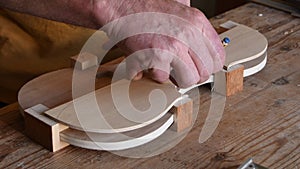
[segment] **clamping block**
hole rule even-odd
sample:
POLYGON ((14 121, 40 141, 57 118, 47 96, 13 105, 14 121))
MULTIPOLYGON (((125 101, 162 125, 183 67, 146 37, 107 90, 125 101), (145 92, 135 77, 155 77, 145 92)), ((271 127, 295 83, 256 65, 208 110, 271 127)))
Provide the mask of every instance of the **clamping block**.
POLYGON ((70 144, 60 141, 60 138, 59 133, 69 128, 69 127, 66 126, 56 122, 45 116, 43 112, 44 112, 49 109, 49 108, 41 104, 34 106, 25 110, 25 112, 26 112, 24 117, 25 121, 25 134, 30 138, 39 144, 43 146, 49 150, 53 152, 55 152, 69 145, 70 144))
POLYGON ((85 70, 87 69, 98 65, 98 57, 92 54, 85 52, 86 53, 81 53, 78 55, 71 57, 71 67, 73 67, 80 70, 85 70))
POLYGON ((215 74, 214 79, 214 91, 222 95, 226 96, 230 96, 235 94, 243 90, 243 79, 244 79, 243 75, 244 71, 244 66, 239 64, 234 66, 226 70, 221 71, 215 74))
POLYGON ((171 127, 171 129, 177 132, 181 132, 184 131, 192 126, 193 110, 193 100, 190 98, 187 97, 183 99, 174 104, 174 105, 170 111, 170 112, 174 114, 174 123, 171 127))

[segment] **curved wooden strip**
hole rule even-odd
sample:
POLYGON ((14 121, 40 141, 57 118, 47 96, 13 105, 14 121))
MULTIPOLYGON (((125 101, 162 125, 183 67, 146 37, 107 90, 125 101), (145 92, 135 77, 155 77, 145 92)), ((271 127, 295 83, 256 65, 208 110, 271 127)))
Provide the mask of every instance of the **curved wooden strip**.
POLYGON ((172 124, 174 120, 172 114, 168 113, 163 117, 159 120, 152 124, 143 128, 128 132, 122 133, 103 134, 95 133, 89 133, 76 130, 68 129, 60 133, 60 137, 62 141, 66 142, 72 145, 84 148, 96 150, 111 150, 109 151, 118 150, 123 150, 139 146, 147 143, 155 139, 165 132, 172 124))

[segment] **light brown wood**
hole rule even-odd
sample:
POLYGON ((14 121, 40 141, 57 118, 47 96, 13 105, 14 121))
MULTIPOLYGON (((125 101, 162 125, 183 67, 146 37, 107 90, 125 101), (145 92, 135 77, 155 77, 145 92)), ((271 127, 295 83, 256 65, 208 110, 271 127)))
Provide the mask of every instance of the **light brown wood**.
POLYGON ((69 144, 64 142, 60 140, 60 135, 59 137, 60 132, 65 130, 69 128, 50 119, 43 114, 44 110, 45 111, 49 109, 45 106, 40 104, 33 107, 29 108, 25 110, 26 113, 24 117, 25 121, 25 127, 26 125, 25 131, 26 135, 36 142, 53 152, 55 152, 69 145, 69 144))
POLYGON ((164 116, 176 101, 180 100, 181 95, 177 90, 174 85, 169 83, 159 84, 149 79, 145 78, 143 80, 135 81, 131 81, 124 79, 105 87, 66 103, 46 111, 45 114, 72 128, 84 131, 102 133, 108 133, 123 132, 141 128, 154 122, 164 116))
POLYGON ((171 112, 175 115, 174 118, 174 123, 171 128, 175 131, 177 132, 181 132, 192 127, 193 109, 193 100, 189 98, 185 98, 176 103, 170 111, 171 112))

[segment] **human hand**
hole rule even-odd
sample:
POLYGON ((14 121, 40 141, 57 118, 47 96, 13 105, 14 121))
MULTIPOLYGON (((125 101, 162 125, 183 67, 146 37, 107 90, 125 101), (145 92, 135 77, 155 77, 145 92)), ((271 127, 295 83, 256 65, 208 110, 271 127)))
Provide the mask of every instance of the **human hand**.
POLYGON ((94 8, 94 13, 99 22, 103 25, 108 24, 104 29, 110 38, 114 40, 128 55, 126 62, 129 78, 137 80, 143 77, 143 70, 149 70, 151 76, 155 81, 163 83, 168 80, 171 72, 172 78, 179 87, 185 88, 197 83, 200 83, 208 79, 211 74, 220 70, 223 66, 225 58, 225 51, 217 34, 205 16, 198 10, 187 6, 173 0, 150 0, 146 1, 136 0, 98 0, 94 8))
POLYGON ((188 6, 190 6, 190 0, 174 0, 188 6))

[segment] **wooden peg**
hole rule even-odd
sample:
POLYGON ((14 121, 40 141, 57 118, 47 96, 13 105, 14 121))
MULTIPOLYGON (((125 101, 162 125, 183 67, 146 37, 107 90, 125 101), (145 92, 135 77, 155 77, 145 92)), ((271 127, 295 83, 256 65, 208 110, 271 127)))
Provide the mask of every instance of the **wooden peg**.
POLYGON ((60 138, 59 133, 63 131, 68 128, 67 126, 63 125, 52 120, 43 114, 43 112, 44 112, 49 109, 49 108, 41 104, 34 106, 25 110, 25 112, 26 112, 24 117, 25 121, 25 134, 30 138, 39 144, 43 146, 49 150, 53 152, 55 152, 69 145, 70 144, 60 141, 60 138))
POLYGON ((75 56, 71 57, 71 67, 81 70, 85 70, 87 69, 98 65, 98 57, 92 54, 88 53, 81 53, 75 56))

